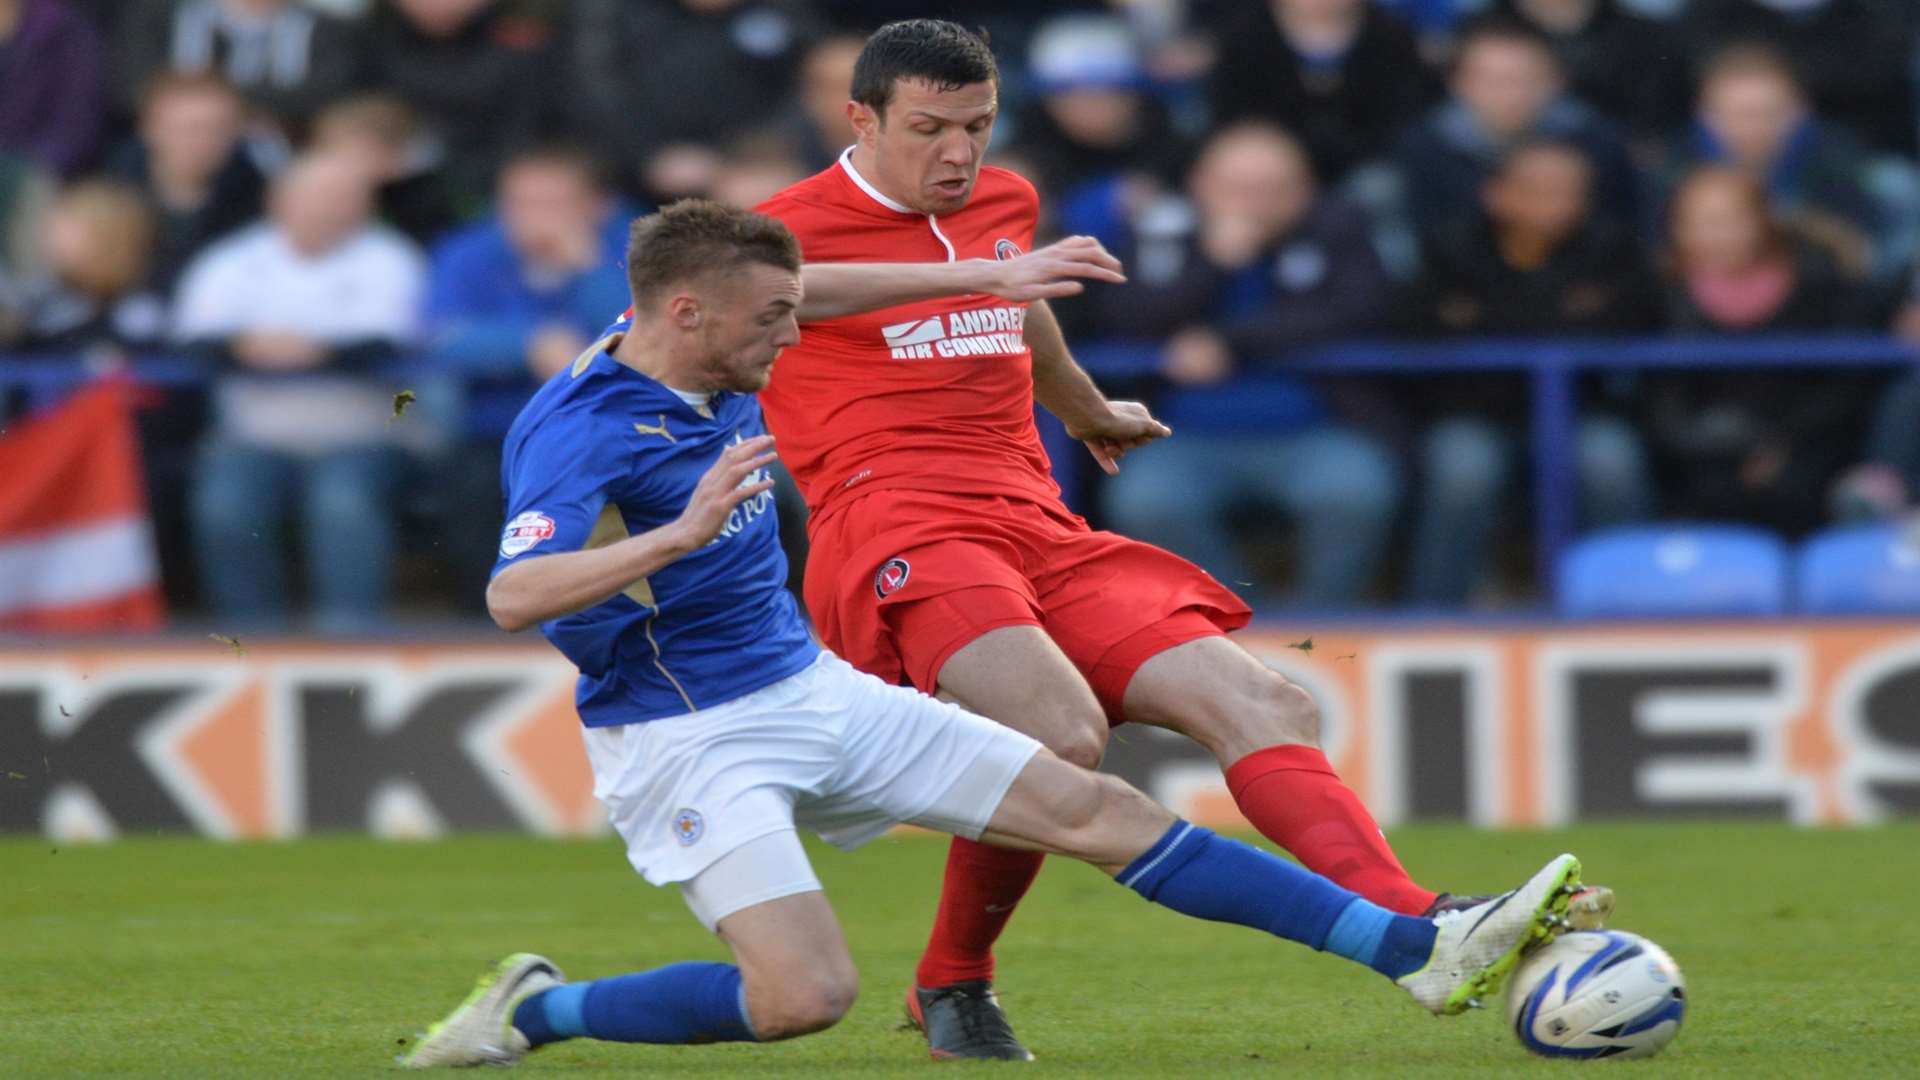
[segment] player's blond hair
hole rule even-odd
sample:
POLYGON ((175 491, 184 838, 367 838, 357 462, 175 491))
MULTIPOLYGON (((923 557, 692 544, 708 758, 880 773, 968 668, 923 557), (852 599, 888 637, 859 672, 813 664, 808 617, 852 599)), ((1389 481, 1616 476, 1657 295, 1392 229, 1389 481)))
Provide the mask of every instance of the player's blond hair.
POLYGON ((636 220, 631 227, 626 260, 628 279, 636 308, 645 306, 663 291, 703 275, 728 272, 753 263, 774 266, 798 274, 802 261, 798 242, 786 225, 771 217, 704 199, 687 199, 636 220))

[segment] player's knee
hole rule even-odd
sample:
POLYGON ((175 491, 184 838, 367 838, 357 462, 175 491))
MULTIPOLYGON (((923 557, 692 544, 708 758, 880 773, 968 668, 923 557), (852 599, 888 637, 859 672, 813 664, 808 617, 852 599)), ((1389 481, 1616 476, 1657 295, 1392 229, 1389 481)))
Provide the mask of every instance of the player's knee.
POLYGON ((846 971, 822 971, 780 987, 775 995, 758 1002, 752 1017, 755 1033, 760 1039, 769 1041, 796 1037, 824 1030, 834 1025, 850 1011, 858 992, 857 977, 849 967, 846 971))
POLYGON ((1002 721, 1033 736, 1061 759, 1088 769, 1096 768, 1103 758, 1110 728, 1100 707, 1087 695, 1087 701, 1038 702, 1026 716, 1002 721))
POLYGON ((1237 688, 1213 718, 1210 743, 1236 757, 1264 746, 1292 744, 1318 745, 1321 733, 1319 708, 1312 696, 1298 685, 1271 671, 1262 670, 1249 684, 1237 688))
POLYGON ((1321 717, 1319 707, 1312 695, 1298 685, 1275 673, 1265 680, 1260 692, 1264 703, 1263 711, 1273 724, 1277 743, 1291 743, 1318 746, 1321 736, 1321 717))
POLYGON ((1046 741, 1049 748, 1063 760, 1086 769, 1096 769, 1103 758, 1109 729, 1103 718, 1094 723, 1078 722, 1046 741))

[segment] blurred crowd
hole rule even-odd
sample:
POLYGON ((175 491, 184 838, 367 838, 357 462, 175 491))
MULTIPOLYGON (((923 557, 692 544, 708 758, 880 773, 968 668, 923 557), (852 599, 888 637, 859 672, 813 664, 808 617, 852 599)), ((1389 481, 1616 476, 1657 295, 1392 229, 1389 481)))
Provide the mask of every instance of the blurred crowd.
MULTIPOLYGON (((1211 386, 1258 385, 1261 424, 1181 437, 1132 459, 1088 511, 1102 523, 1180 551, 1265 604, 1462 606, 1524 599, 1541 569, 1511 566, 1527 517, 1525 376, 1411 371, 1371 377, 1304 375, 1287 364, 1302 347, 1343 339, 1894 333, 1920 338, 1920 299, 1909 291, 1920 248, 1920 6, 1906 0, 1121 0, 1077 3, 830 0, 0 0, 0 366, 36 353, 100 367, 151 354, 198 358, 217 374, 204 386, 155 391, 139 418, 165 578, 176 604, 240 625, 350 631, 377 627, 396 609, 477 611, 499 521, 498 439, 536 382, 569 362, 626 303, 620 256, 626 222, 645 207, 696 194, 748 206, 829 163, 852 138, 843 107, 864 32, 900 15, 942 15, 987 28, 1003 66, 1002 118, 991 156, 1041 187, 1051 232, 1096 235, 1128 263, 1131 281, 1056 305, 1072 339, 1145 338, 1159 351, 1154 375, 1111 388, 1158 398, 1211 386), (418 403, 395 423, 396 369, 418 403)), ((1673 518, 1749 522, 1795 536, 1837 519, 1901 515, 1920 488, 1920 377, 1841 368, 1623 372, 1582 383, 1576 458, 1584 526, 1673 518)))

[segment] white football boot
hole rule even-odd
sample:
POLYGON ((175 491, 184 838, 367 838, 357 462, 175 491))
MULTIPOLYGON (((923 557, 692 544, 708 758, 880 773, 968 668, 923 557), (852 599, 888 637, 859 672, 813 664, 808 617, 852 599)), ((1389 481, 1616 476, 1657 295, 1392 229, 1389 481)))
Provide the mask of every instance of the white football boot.
POLYGON ((556 966, 543 957, 525 952, 508 956, 479 978, 473 991, 457 1008, 416 1038, 412 1048, 398 1059, 400 1067, 412 1069, 516 1064, 528 1051, 531 1045, 511 1023, 517 1004, 536 993, 565 983, 564 976, 556 966))
POLYGON ((1438 930, 1431 957, 1422 969, 1397 980, 1425 1008, 1438 1015, 1453 1015, 1491 999, 1527 949, 1569 928, 1566 916, 1571 898, 1581 890, 1579 861, 1573 855, 1558 855, 1518 889, 1463 909, 1442 912, 1432 918, 1438 930))

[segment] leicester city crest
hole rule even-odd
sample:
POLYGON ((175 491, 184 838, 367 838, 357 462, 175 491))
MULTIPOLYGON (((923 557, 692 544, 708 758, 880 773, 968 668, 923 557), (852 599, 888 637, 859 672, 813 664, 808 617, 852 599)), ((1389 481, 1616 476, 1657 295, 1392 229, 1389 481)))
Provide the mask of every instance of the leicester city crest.
POLYGON ((677 840, 683 846, 690 846, 699 840, 704 832, 704 820, 698 812, 691 809, 681 809, 675 814, 671 826, 677 840))

